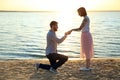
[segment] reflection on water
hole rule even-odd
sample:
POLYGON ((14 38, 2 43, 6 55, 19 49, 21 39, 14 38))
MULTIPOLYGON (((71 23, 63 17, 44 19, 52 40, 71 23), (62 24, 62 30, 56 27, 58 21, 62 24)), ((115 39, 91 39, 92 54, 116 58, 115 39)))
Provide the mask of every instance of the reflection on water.
MULTIPOLYGON (((48 12, 40 12, 36 13, 30 12, 32 13, 18 12, 8 12, 10 13, 5 12, 1 12, 0 15, 0 38, 0 59, 9 59, 7 58, 14 59, 24 59, 32 59, 41 58, 45 57, 46 39, 46 35, 50 27, 49 28, 49 23, 53 20, 54 20, 58 21, 59 29, 58 27, 57 35, 58 37, 62 37, 66 31, 70 30, 70 29, 79 27, 81 23, 82 19, 82 18, 79 17, 77 13, 72 13, 68 12, 64 13, 48 12)), ((88 12, 91 22, 91 32, 93 36, 94 40, 95 57, 120 57, 120 53, 119 52, 120 48, 119 44, 120 46, 120 23, 119 25, 120 19, 120 12, 88 12)), ((72 32, 63 43, 58 45, 58 52, 62 54, 68 55, 70 57, 75 58, 79 58, 80 46, 80 38, 81 32, 72 32)))

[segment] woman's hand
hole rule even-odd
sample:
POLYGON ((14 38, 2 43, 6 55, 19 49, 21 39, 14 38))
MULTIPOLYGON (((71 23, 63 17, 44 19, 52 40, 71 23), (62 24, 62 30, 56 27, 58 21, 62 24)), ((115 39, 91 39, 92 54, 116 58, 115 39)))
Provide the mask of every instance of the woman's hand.
POLYGON ((64 33, 67 35, 71 34, 72 30, 70 30, 64 33))

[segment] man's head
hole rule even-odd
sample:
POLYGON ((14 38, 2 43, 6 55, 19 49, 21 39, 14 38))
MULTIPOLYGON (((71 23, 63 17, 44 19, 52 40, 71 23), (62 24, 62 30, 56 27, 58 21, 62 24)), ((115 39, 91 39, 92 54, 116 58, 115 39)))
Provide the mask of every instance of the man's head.
POLYGON ((50 26, 52 30, 57 31, 58 27, 58 22, 54 21, 51 21, 50 26))

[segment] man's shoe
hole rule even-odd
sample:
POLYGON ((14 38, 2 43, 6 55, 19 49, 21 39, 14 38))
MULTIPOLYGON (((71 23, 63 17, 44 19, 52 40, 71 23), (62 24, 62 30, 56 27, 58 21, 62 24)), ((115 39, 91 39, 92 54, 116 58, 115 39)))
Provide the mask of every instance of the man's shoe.
POLYGON ((53 73, 57 73, 56 74, 58 73, 57 70, 53 69, 55 68, 50 67, 49 71, 53 73))
POLYGON ((39 64, 37 62, 35 65, 34 63, 35 71, 37 73, 39 68, 39 64))

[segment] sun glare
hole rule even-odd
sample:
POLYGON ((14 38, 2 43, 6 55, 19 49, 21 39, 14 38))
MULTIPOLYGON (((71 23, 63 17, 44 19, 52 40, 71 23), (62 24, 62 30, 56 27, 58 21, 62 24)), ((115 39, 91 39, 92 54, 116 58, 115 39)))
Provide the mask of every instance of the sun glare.
POLYGON ((18 11, 20 10, 29 11, 27 10, 36 11, 64 11, 62 12, 67 11, 74 11, 80 7, 82 6, 86 8, 88 10, 98 10, 96 11, 103 10, 120 10, 119 4, 120 2, 119 0, 0 0, 0 10, 14 10, 18 11))
POLYGON ((89 0, 80 0, 78 4, 78 6, 80 2, 80 6, 78 7, 82 6, 86 8, 86 10, 97 10, 98 7, 100 7, 100 5, 97 5, 101 3, 101 0, 93 0, 95 1, 89 0))
POLYGON ((97 7, 98 9, 101 5, 98 4, 102 4, 101 0, 93 0, 95 1, 87 0, 69 0, 71 1, 65 0, 67 1, 63 0, 59 0, 61 1, 53 2, 54 5, 50 5, 55 8, 52 9, 56 9, 54 10, 64 12, 68 11, 66 12, 75 11, 80 7, 84 7, 88 10, 97 10, 97 7))
POLYGON ((66 12, 59 12, 57 16, 57 20, 59 23, 59 30, 64 31, 70 30, 72 26, 74 21, 73 22, 74 13, 68 11, 66 12))

